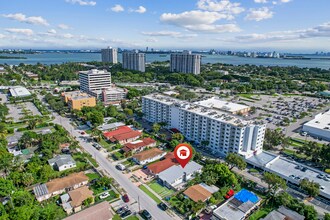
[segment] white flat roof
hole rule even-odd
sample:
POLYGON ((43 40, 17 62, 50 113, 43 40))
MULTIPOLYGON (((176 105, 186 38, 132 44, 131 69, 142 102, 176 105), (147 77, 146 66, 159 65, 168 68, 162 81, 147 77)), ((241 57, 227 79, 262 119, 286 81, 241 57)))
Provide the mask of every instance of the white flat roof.
POLYGON ((313 181, 324 187, 324 190, 320 190, 320 195, 330 199, 330 180, 329 182, 323 179, 316 177, 320 174, 326 175, 326 173, 317 170, 313 168, 282 157, 271 156, 268 152, 263 152, 257 155, 246 159, 246 161, 261 168, 265 170, 276 174, 287 180, 292 183, 299 184, 299 181, 307 177, 309 181, 313 181), (305 172, 299 169, 294 168, 299 165, 308 169, 305 172), (290 175, 299 176, 300 180, 293 179, 290 175))
POLYGON ((213 108, 225 111, 231 112, 235 112, 243 110, 249 108, 249 106, 244 105, 230 102, 223 100, 221 100, 215 97, 213 97, 202 101, 196 102, 195 103, 206 107, 213 108))
POLYGON ((14 87, 10 89, 10 92, 13 97, 22 97, 29 96, 32 94, 24 87, 14 87))
POLYGON ((187 101, 181 100, 171 97, 156 93, 157 94, 152 94, 144 96, 142 97, 162 103, 166 105, 173 105, 183 110, 190 112, 213 119, 218 121, 223 122, 234 125, 235 126, 243 126, 251 124, 255 124, 255 121, 250 120, 246 120, 237 116, 229 115, 231 114, 222 110, 215 109, 214 107, 206 107, 201 105, 197 103, 191 103, 187 101))
POLYGON ((308 126, 316 128, 321 129, 329 130, 330 132, 330 108, 328 111, 321 113, 315 116, 315 118, 308 122, 304 124, 304 126, 308 126))

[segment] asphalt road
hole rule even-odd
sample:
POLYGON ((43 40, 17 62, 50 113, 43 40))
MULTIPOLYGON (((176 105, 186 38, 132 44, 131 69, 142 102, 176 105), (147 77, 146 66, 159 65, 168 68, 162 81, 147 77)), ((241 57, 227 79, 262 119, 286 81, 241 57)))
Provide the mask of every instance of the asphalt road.
POLYGON ((102 153, 97 150, 93 147, 91 143, 85 142, 85 138, 81 136, 81 134, 70 124, 70 120, 67 118, 59 116, 57 113, 54 113, 55 118, 54 122, 61 125, 74 137, 76 137, 76 139, 84 149, 94 157, 100 166, 102 168, 108 172, 128 194, 131 199, 132 197, 135 201, 139 201, 141 209, 147 209, 151 214, 154 219, 158 220, 162 220, 181 219, 177 216, 171 216, 166 212, 163 211, 158 208, 156 202, 143 192, 126 177, 111 164, 111 162, 106 159, 102 153))

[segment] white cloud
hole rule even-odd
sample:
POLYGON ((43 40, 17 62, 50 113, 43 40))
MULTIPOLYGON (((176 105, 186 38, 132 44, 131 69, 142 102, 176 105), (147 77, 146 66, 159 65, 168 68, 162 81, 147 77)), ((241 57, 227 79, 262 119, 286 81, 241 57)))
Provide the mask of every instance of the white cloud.
POLYGON ((149 43, 158 42, 158 39, 154 38, 149 38, 145 40, 147 41, 145 42, 151 42, 149 43))
POLYGON ((5 35, 1 34, 0 35, 0 39, 2 39, 6 37, 5 35))
POLYGON ((274 13, 268 8, 266 7, 261 7, 263 8, 254 9, 250 9, 248 15, 244 18, 247 20, 252 20, 259 21, 272 18, 274 13))
POLYGON ((152 36, 168 36, 172 37, 174 36, 178 36, 182 33, 178 32, 170 31, 158 31, 156 32, 142 32, 143 35, 152 36))
POLYGON ((318 38, 329 38, 330 36, 330 22, 329 22, 310 28, 298 30, 285 31, 271 32, 263 34, 257 34, 257 33, 245 35, 238 36, 232 41, 246 42, 250 42, 271 41, 289 41, 293 40, 296 41, 301 39, 318 38))
POLYGON ((160 20, 165 23, 185 28, 185 29, 193 31, 197 31, 215 33, 232 32, 236 32, 240 31, 239 27, 235 24, 223 24, 219 25, 214 23, 219 20, 224 19, 230 20, 232 15, 229 15, 217 12, 203 11, 197 10, 195 11, 187 11, 179 14, 165 13, 161 15, 160 20))
POLYGON ((94 1, 78 0, 64 0, 67 2, 73 4, 78 4, 82 6, 95 6, 96 4, 96 2, 94 1))
POLYGON ((287 3, 293 1, 291 0, 280 0, 281 3, 287 3))
POLYGON ((69 33, 66 34, 63 34, 62 36, 67 39, 73 39, 74 37, 75 36, 69 33))
POLYGON ((255 3, 267 3, 267 0, 254 0, 255 3))
POLYGON ((115 6, 111 8, 111 11, 116 12, 123 12, 124 10, 123 6, 122 6, 118 4, 115 5, 115 6))
POLYGON ((145 7, 141 6, 139 6, 138 9, 134 10, 134 9, 129 10, 132 12, 134 12, 142 14, 146 12, 147 10, 145 7))
POLYGON ((47 26, 49 25, 46 19, 45 19, 40 16, 32 16, 28 17, 24 14, 20 13, 15 13, 17 14, 3 14, 2 16, 10 19, 25 23, 37 25, 42 25, 47 26))
POLYGON ((4 30, 8 31, 6 32, 12 33, 21 34, 29 36, 33 35, 35 33, 30 29, 26 29, 12 28, 8 28, 4 30))
POLYGON ((244 8, 240 6, 240 3, 232 3, 228 0, 199 0, 197 3, 197 7, 200 9, 208 11, 215 11, 225 13, 229 15, 234 15, 242 13, 242 12, 246 10, 244 8))
POLYGON ((64 24, 60 24, 59 23, 58 28, 65 30, 69 29, 70 27, 68 25, 64 24))
POLYGON ((49 32, 47 33, 52 34, 56 34, 58 32, 54 29, 51 29, 47 31, 49 32))

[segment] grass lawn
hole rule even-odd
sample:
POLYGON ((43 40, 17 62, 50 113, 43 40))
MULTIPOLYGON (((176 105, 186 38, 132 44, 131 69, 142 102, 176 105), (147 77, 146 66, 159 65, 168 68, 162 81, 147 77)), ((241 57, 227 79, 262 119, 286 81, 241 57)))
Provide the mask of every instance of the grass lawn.
POLYGON ((258 220, 265 217, 266 215, 267 217, 267 214, 271 212, 271 209, 266 208, 262 208, 260 209, 256 212, 252 214, 249 218, 249 220, 258 220))
POLYGON ((86 153, 86 156, 89 161, 93 164, 93 166, 97 168, 99 166, 95 159, 93 158, 92 157, 90 154, 86 153))
POLYGON ((122 220, 122 218, 117 214, 113 216, 112 220, 122 220))
POLYGON ((90 181, 94 179, 96 179, 100 177, 101 176, 97 173, 89 173, 85 175, 88 176, 89 180, 90 181))
POLYGON ((99 143, 101 146, 107 149, 109 149, 111 145, 105 140, 102 138, 101 139, 99 143))
POLYGON ((124 155, 121 153, 117 151, 118 152, 114 152, 113 155, 117 160, 119 160, 124 159, 124 155))
POLYGON ((260 98, 256 98, 257 95, 253 94, 238 94, 238 96, 248 99, 254 100, 258 100, 259 102, 260 98))
POLYGON ((151 189, 163 198, 166 197, 171 196, 174 192, 174 190, 171 190, 166 187, 161 186, 157 181, 156 182, 155 180, 148 184, 148 185, 151 189))
POLYGON ((293 150, 285 149, 284 152, 285 153, 288 155, 293 155, 298 158, 305 159, 306 159, 306 155, 302 154, 299 154, 297 153, 293 150))
POLYGON ((153 199, 157 204, 161 202, 161 200, 150 191, 143 185, 139 185, 141 186, 139 188, 146 193, 149 197, 153 199))
POLYGON ((108 191, 110 195, 110 196, 106 198, 107 201, 111 201, 117 198, 119 198, 119 194, 115 193, 113 190, 109 190, 111 191, 108 191))
POLYGON ((128 217, 127 216, 126 220, 139 220, 139 218, 137 216, 133 215, 128 217))

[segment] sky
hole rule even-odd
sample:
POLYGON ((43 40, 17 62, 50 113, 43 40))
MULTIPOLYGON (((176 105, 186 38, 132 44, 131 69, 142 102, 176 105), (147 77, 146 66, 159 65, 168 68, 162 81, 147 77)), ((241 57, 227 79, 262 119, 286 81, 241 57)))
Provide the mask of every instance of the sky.
POLYGON ((97 49, 109 47, 132 48, 142 49, 147 47, 157 49, 201 49, 260 51, 301 52, 330 51, 330 0, 325 0, 0 0, 0 48, 45 49, 97 49))

